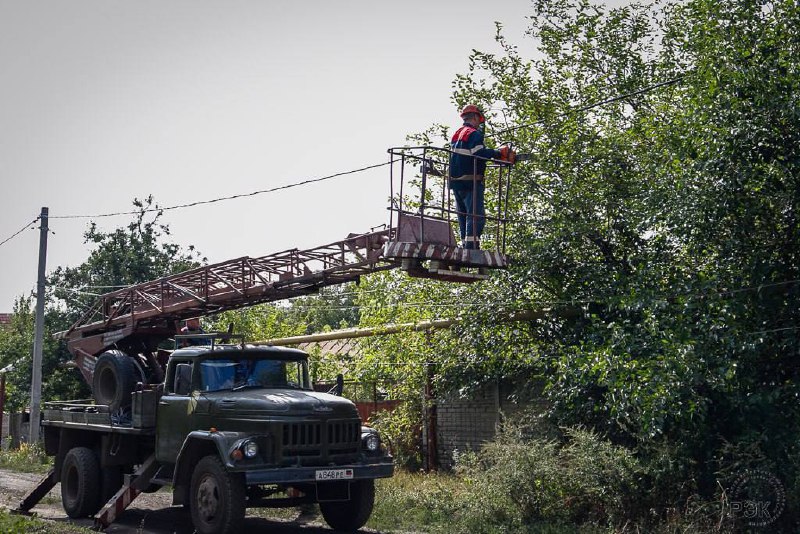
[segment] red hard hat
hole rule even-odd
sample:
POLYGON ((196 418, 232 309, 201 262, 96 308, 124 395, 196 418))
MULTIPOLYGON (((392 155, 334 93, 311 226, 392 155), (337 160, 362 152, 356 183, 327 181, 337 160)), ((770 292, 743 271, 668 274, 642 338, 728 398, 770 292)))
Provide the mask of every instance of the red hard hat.
POLYGON ((462 110, 460 115, 463 119, 467 114, 477 114, 479 117, 479 122, 481 123, 485 122, 485 118, 483 114, 479 108, 475 105, 470 104, 465 106, 462 110))

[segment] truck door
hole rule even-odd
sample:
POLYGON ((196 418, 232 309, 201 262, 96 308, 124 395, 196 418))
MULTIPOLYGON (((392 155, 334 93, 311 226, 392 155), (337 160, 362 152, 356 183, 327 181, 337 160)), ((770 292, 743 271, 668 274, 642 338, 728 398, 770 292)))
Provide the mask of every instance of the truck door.
POLYGON ((196 399, 192 396, 195 379, 194 361, 171 361, 169 366, 165 383, 165 390, 159 401, 157 417, 156 455, 159 461, 167 463, 174 463, 182 445, 192 426, 194 409, 196 405, 196 399))

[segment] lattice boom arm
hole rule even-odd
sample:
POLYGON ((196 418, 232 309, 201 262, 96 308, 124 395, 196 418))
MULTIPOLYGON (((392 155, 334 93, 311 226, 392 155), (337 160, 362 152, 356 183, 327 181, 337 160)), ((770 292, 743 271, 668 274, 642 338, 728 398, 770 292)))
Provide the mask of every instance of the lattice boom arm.
POLYGON ((390 237, 390 229, 350 236, 344 240, 308 250, 293 249, 257 258, 245 257, 200 267, 157 280, 136 285, 101 296, 83 317, 65 333, 67 338, 74 339, 90 333, 94 335, 123 327, 147 326, 166 319, 177 320, 312 293, 321 287, 356 280, 359 276, 396 267, 394 262, 383 260, 382 247, 390 237))

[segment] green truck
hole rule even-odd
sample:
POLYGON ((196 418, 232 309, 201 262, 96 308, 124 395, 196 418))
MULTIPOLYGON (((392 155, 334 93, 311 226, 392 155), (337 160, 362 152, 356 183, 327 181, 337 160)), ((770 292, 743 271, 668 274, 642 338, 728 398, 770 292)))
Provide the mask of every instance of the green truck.
MULTIPOLYGON (((233 343, 230 334, 180 336, 185 321, 230 310, 312 294, 327 286, 359 281, 361 276, 396 268, 405 269, 410 275, 468 284, 486 278, 486 274, 463 272, 467 268, 506 268, 503 217, 496 218, 498 250, 467 251, 455 246, 447 218, 429 218, 421 208, 415 216, 400 204, 391 208, 390 226, 306 250, 292 249, 260 257, 243 257, 198 267, 102 294, 67 331, 59 333, 83 378, 92 388, 93 400, 45 403, 42 421, 46 453, 55 457, 54 467, 17 507, 27 513, 60 481, 63 505, 70 517, 94 516, 98 527, 108 527, 139 493, 171 485, 174 504, 188 508, 197 533, 233 533, 248 507, 288 507, 318 503, 323 517, 334 530, 354 531, 369 519, 374 500, 374 479, 393 475, 393 462, 376 431, 361 424, 355 405, 335 394, 314 392, 309 379, 307 354, 298 350, 233 343), (169 339, 176 340, 176 350, 162 349, 169 339)), ((422 164, 430 147, 418 147, 415 154, 403 149, 390 149, 392 165, 422 164)))
MULTIPOLYGON (((228 336, 202 335, 176 341, 202 343, 179 348, 166 355, 163 384, 139 383, 120 406, 73 401, 45 404, 43 423, 46 454, 54 456, 54 468, 19 506, 27 512, 59 481, 63 506, 70 518, 94 516, 98 527, 108 526, 139 493, 171 485, 173 504, 187 508, 197 532, 203 534, 234 532, 250 507, 291 507, 318 503, 322 516, 333 529, 353 532, 365 524, 371 514, 375 494, 374 479, 393 476, 393 461, 376 431, 362 424, 354 404, 338 395, 313 391, 309 378, 307 353, 296 349, 231 343, 228 336)), ((108 350, 97 361, 111 361, 107 387, 124 390, 130 356, 120 351, 108 350)))

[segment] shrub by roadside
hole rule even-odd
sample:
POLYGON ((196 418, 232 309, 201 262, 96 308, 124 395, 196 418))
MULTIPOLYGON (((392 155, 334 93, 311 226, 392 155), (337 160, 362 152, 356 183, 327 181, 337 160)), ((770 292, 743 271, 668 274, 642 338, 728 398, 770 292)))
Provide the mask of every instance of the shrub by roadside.
POLYGON ((529 425, 522 423, 508 424, 498 435, 496 440, 485 445, 479 453, 461 455, 458 473, 472 487, 473 513, 469 520, 478 528, 488 525, 504 526, 519 532, 529 531, 528 525, 542 522, 558 524, 612 526, 621 525, 631 516, 640 487, 642 467, 630 451, 605 441, 596 433, 578 428, 566 429, 561 440, 533 436, 529 425))
POLYGON ((16 471, 38 473, 45 473, 52 466, 52 458, 45 455, 43 450, 40 445, 34 444, 22 443, 18 449, 13 449, 0 451, 0 468, 12 469, 16 471))
POLYGON ((543 430, 534 418, 504 425, 494 442, 487 443, 479 452, 459 454, 455 473, 411 473, 401 470, 392 478, 378 481, 375 509, 368 525, 382 532, 469 533, 603 533, 651 532, 660 534, 690 532, 724 532, 732 526, 723 513, 724 502, 690 498, 682 503, 665 502, 660 509, 653 508, 652 492, 663 497, 669 489, 665 487, 654 487, 652 466, 642 464, 628 448, 613 444, 595 432, 580 428, 543 430))

